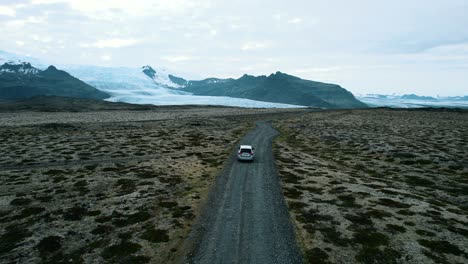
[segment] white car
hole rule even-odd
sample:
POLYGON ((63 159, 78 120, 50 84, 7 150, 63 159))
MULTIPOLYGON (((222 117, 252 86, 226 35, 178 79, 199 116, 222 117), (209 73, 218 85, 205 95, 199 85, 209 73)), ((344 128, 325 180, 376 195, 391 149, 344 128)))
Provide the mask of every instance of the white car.
POLYGON ((255 148, 250 145, 240 145, 238 151, 238 160, 241 161, 253 161, 254 159, 254 152, 255 148))

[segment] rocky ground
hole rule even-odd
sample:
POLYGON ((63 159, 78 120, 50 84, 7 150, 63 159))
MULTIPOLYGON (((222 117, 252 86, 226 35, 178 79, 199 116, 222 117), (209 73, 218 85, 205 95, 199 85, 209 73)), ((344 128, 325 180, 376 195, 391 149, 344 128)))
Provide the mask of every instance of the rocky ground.
POLYGON ((287 203, 296 226, 297 236, 309 263, 468 263, 468 112, 440 110, 399 110, 375 109, 373 110, 333 111, 317 112, 274 122, 281 133, 275 144, 275 154, 287 203))
POLYGON ((276 110, 200 107, 168 107, 149 111, 93 111, 84 113, 66 112, 0 112, 0 263, 148 263, 170 262, 179 257, 181 243, 186 237, 210 186, 233 147, 246 131, 251 129, 259 115, 284 111, 276 110))

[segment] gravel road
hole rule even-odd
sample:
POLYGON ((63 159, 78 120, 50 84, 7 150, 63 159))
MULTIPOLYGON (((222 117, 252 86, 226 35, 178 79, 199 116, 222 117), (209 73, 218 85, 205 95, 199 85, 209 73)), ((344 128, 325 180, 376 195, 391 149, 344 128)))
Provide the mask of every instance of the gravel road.
POLYGON ((188 241, 187 249, 188 253, 184 259, 184 263, 303 263, 302 257, 296 243, 293 229, 285 201, 281 189, 273 158, 271 142, 277 133, 268 122, 258 122, 256 128, 246 135, 239 143, 253 145, 256 149, 255 161, 251 163, 236 161, 236 150, 233 151, 222 173, 218 178, 209 195, 207 203, 202 212, 201 217, 193 229, 188 241))

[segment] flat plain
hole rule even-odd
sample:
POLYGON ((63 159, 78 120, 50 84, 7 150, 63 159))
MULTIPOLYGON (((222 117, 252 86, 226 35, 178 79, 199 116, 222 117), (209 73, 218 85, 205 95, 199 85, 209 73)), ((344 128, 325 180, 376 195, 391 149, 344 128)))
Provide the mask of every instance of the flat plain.
POLYGON ((373 109, 365 110, 316 112, 276 121, 275 125, 282 135, 276 140, 275 154, 283 189, 296 229, 296 235, 308 263, 468 263, 468 112, 460 110, 434 109, 409 110, 373 109))
POLYGON ((162 107, 151 110, 64 112, 8 111, 0 114, 0 263, 154 263, 175 261, 182 254, 180 248, 188 233, 210 186, 221 169, 226 158, 242 135, 252 128, 257 117, 286 110, 248 109, 213 107, 162 107))
POLYGON ((70 104, 67 109, 40 106, 41 112, 29 108, 0 110, 0 263, 174 263, 184 258, 184 244, 229 156, 244 135, 253 129, 257 120, 273 120, 272 124, 280 133, 273 146, 281 187, 287 202, 297 241, 307 263, 467 263, 468 256, 468 111, 442 109, 400 110, 383 109, 322 111, 297 109, 247 109, 220 107, 161 107, 105 106, 91 107, 85 112, 70 104))

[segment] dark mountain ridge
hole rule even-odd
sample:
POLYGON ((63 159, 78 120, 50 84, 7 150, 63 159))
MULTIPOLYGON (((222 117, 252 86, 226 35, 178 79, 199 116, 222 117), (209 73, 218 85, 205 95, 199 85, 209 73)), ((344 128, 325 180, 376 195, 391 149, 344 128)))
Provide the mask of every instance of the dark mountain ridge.
POLYGON ((70 75, 67 72, 60 70, 53 66, 49 66, 46 70, 42 71, 31 66, 31 64, 22 62, 24 63, 14 64, 6 63, 0 66, 0 99, 13 100, 30 98, 36 96, 57 96, 96 99, 105 99, 110 97, 110 95, 95 88, 70 75))
POLYGON ((258 77, 246 74, 238 79, 224 79, 210 78, 199 81, 187 81, 181 78, 177 77, 177 82, 186 84, 180 89, 197 95, 218 96, 224 96, 240 98, 269 102, 308 106, 327 108, 365 108, 368 106, 356 99, 352 93, 338 85, 306 80, 280 72, 267 76, 263 75, 258 77))

